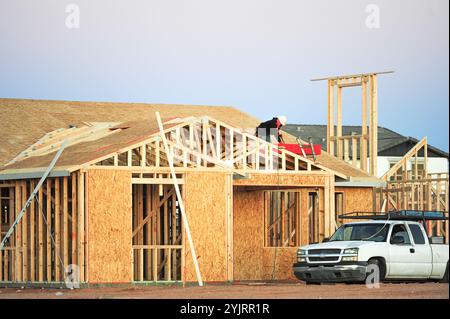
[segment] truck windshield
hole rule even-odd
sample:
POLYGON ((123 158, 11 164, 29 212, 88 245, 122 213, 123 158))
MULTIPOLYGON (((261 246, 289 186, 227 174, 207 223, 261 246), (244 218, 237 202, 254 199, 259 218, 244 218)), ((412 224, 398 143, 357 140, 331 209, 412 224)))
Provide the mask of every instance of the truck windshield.
POLYGON ((333 235, 330 239, 330 241, 364 241, 385 242, 386 240, 389 228, 389 225, 383 224, 348 224, 346 225, 342 225, 333 235))

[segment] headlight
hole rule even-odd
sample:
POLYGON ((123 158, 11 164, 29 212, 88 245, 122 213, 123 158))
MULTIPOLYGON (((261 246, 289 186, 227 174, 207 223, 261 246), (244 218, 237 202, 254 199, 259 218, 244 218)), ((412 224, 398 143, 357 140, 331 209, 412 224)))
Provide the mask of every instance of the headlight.
POLYGON ((307 250, 301 249, 299 249, 297 253, 298 256, 303 256, 307 254, 307 250))
POLYGON ((358 250, 360 249, 357 248, 348 248, 350 249, 345 249, 343 253, 346 254, 358 254, 358 250))
POLYGON ((344 250, 343 254, 352 255, 354 256, 344 256, 342 257, 342 261, 358 261, 358 248, 349 248, 344 250))
POLYGON ((303 263, 307 262, 306 257, 305 257, 307 253, 307 250, 299 249, 297 252, 297 261, 303 263))

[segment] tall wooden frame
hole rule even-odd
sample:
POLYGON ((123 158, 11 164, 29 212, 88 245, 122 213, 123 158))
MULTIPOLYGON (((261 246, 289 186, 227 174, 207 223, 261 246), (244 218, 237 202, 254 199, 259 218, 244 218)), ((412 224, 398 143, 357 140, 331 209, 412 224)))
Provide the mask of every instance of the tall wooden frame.
POLYGON ((326 80, 328 84, 328 101, 327 124, 327 149, 328 153, 351 164, 352 165, 358 167, 372 175, 377 175, 378 125, 378 84, 377 75, 382 74, 392 73, 393 71, 350 75, 314 79, 311 81, 319 81, 326 80), (342 124, 342 89, 351 87, 361 87, 362 93, 362 105, 361 134, 343 135, 342 124), (359 166, 357 159, 359 157, 359 166))

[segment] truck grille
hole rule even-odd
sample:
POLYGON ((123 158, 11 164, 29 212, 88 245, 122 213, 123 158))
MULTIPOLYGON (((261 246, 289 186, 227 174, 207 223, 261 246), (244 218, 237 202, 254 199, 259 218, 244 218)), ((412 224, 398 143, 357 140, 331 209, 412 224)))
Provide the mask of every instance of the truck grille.
POLYGON ((307 251, 309 255, 322 254, 340 254, 341 252, 341 250, 339 249, 312 249, 307 251))
POLYGON ((315 257, 309 256, 308 258, 310 262, 336 262, 339 260, 339 256, 326 256, 329 255, 337 255, 341 253, 341 249, 310 249, 312 250, 308 250, 308 255, 320 255, 318 256, 313 256, 315 257))

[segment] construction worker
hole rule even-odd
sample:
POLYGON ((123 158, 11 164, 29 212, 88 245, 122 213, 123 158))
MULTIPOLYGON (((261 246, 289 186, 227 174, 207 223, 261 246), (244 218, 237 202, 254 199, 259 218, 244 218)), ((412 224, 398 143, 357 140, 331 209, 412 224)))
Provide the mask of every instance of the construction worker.
POLYGON ((256 129, 256 136, 266 140, 267 142, 276 143, 284 142, 282 135, 280 132, 281 127, 285 125, 287 120, 286 116, 277 116, 267 121, 260 123, 256 129))

